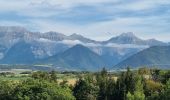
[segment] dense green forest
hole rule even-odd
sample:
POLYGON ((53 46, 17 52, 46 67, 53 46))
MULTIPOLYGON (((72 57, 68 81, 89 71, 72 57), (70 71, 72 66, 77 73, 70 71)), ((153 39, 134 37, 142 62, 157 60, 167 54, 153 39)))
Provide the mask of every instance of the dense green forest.
POLYGON ((77 80, 75 84, 68 84, 68 80, 67 79, 63 79, 63 81, 59 82, 59 72, 54 71, 48 72, 39 71, 35 72, 26 72, 21 74, 28 74, 21 81, 18 77, 18 80, 13 80, 11 79, 5 80, 5 77, 12 77, 13 74, 9 73, 1 73, 0 76, 3 77, 0 81, 0 100, 170 100, 170 70, 149 69, 145 68, 141 68, 137 70, 131 70, 128 67, 126 71, 118 72, 108 72, 105 68, 100 72, 63 72, 61 73, 69 77, 69 73, 76 76, 77 80))

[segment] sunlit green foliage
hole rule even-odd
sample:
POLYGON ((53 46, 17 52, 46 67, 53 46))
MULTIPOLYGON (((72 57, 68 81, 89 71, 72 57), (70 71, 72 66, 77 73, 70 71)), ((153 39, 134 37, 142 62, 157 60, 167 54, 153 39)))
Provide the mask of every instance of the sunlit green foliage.
POLYGON ((29 100, 74 100, 74 97, 73 97, 70 89, 68 88, 63 88, 58 85, 58 84, 47 82, 49 81, 42 80, 44 81, 30 79, 25 81, 24 81, 14 89, 14 91, 13 95, 14 99, 19 100, 26 100, 24 99, 29 100))
MULTIPOLYGON (((0 100, 170 100, 170 74, 168 70, 153 69, 141 68, 138 70, 130 70, 130 68, 127 68, 127 71, 119 72, 115 74, 107 71, 104 67, 101 72, 91 73, 93 72, 75 72, 74 74, 72 71, 70 75, 67 71, 64 75, 67 76, 71 75, 75 75, 80 78, 79 79, 78 78, 76 83, 71 86, 68 83, 67 79, 63 78, 63 80, 59 79, 60 74, 57 73, 59 72, 54 71, 48 72, 44 72, 40 71, 34 72, 27 76, 27 78, 20 80, 9 80, 12 78, 16 77, 15 75, 11 76, 11 74, 1 75, 0 86, 0 100), (146 78, 145 75, 149 75, 150 78, 146 78), (11 78, 3 80, 3 78, 7 78, 9 77, 11 78), (117 79, 116 80, 113 78, 117 77, 117 79)), ((17 76, 18 78, 23 76, 17 76)))

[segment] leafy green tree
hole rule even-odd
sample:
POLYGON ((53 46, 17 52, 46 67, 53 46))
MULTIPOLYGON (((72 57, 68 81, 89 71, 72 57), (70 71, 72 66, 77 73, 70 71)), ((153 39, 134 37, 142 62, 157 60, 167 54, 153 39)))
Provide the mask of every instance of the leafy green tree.
POLYGON ((160 79, 160 74, 159 76, 160 72, 160 69, 153 69, 151 70, 152 78, 154 81, 159 81, 160 79))
POLYGON ((143 88, 142 77, 137 75, 135 77, 135 89, 132 95, 129 91, 127 94, 127 100, 145 100, 145 96, 143 88))
POLYGON ((160 98, 163 100, 170 100, 170 79, 169 79, 166 84, 166 86, 164 92, 163 91, 160 98))
POLYGON ((127 94, 128 92, 133 93, 135 89, 134 87, 135 83, 133 71, 132 73, 129 67, 128 67, 126 72, 123 72, 120 77, 117 81, 116 86, 116 90, 114 91, 117 91, 117 94, 115 95, 117 100, 125 100, 127 96, 127 94))
POLYGON ((15 87, 19 84, 13 81, 5 81, 1 80, 0 83, 0 100, 8 100, 12 99, 12 96, 11 96, 15 87))
POLYGON ((50 78, 49 74, 46 72, 38 71, 33 73, 32 73, 31 77, 35 79, 44 80, 49 80, 50 78))
POLYGON ((79 79, 76 84, 73 90, 74 94, 74 95, 76 98, 76 100, 96 100, 97 96, 98 88, 95 83, 93 79, 93 76, 88 76, 84 79, 79 79))
POLYGON ((134 96, 135 100, 145 100, 145 96, 143 88, 142 77, 137 75, 135 79, 136 79, 135 82, 135 87, 134 96))
POLYGON ((161 70, 159 74, 161 78, 161 82, 164 84, 166 84, 166 83, 170 78, 170 70, 166 71, 168 70, 161 70))
POLYGON ((127 94, 127 100, 135 100, 134 97, 134 95, 129 92, 127 94))

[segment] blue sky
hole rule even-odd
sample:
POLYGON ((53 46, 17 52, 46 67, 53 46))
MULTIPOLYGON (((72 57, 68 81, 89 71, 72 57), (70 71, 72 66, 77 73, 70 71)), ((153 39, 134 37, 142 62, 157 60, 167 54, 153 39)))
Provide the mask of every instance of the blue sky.
POLYGON ((22 26, 32 31, 38 31, 42 32, 51 31, 55 31, 63 33, 67 35, 74 33, 78 33, 90 38, 98 40, 104 40, 125 32, 133 32, 137 35, 145 39, 151 38, 155 38, 159 40, 166 41, 170 41, 170 0, 0 0, 0 26, 22 26))

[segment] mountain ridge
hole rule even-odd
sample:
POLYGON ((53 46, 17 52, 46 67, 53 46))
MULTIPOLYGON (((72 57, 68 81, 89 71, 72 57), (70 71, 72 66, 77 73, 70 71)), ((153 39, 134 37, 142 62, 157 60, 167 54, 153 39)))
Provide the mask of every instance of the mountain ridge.
POLYGON ((104 42, 105 44, 108 43, 112 43, 127 44, 131 44, 144 45, 148 45, 152 46, 157 45, 164 45, 164 43, 155 39, 150 39, 144 40, 139 38, 132 32, 126 32, 128 33, 123 33, 115 37, 113 37, 110 39, 104 42))

